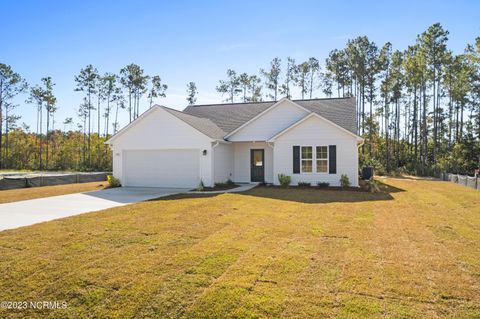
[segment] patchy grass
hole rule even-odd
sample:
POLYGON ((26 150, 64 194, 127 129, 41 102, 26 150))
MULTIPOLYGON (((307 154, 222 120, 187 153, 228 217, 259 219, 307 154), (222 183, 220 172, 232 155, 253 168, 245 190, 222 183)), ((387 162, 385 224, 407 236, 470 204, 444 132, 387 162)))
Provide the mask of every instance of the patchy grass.
POLYGON ((0 203, 6 203, 38 198, 76 193, 90 191, 99 190, 108 187, 108 183, 106 182, 99 182, 81 183, 60 185, 50 186, 36 187, 26 188, 7 190, 0 190, 0 203))
POLYGON ((80 215, 0 233, 0 300, 62 300, 69 304, 65 310, 0 310, 1 318, 342 318, 480 318, 480 192, 447 182, 400 179, 384 179, 386 193, 343 192, 313 189, 283 189, 260 187, 241 194, 201 195, 183 195, 80 215))

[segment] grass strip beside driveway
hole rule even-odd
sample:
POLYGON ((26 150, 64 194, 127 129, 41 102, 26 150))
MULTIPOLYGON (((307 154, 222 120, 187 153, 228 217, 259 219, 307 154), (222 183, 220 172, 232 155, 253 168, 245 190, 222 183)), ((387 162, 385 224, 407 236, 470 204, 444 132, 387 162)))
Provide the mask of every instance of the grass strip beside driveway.
POLYGON ((7 190, 0 190, 0 204, 32 199, 54 196, 91 191, 100 190, 106 188, 109 184, 105 181, 99 182, 80 183, 60 185, 50 186, 36 187, 26 188, 7 190))

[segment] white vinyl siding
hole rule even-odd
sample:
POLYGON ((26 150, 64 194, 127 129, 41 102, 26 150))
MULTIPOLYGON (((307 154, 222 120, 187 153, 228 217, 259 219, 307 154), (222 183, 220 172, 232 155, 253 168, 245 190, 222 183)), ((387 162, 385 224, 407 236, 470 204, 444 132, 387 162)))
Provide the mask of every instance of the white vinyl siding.
POLYGON ((213 163, 214 179, 214 183, 220 183, 225 182, 230 179, 233 180, 234 160, 233 155, 234 157, 233 150, 234 146, 232 144, 228 144, 220 143, 213 149, 214 157, 213 163))
POLYGON ((322 119, 317 117, 311 117, 292 129, 281 135, 274 141, 274 167, 273 174, 275 177, 274 183, 278 184, 277 175, 282 173, 292 177, 292 184, 296 185, 300 182, 309 182, 313 184, 320 182, 328 182, 332 186, 340 186, 339 182, 341 174, 346 174, 349 178, 353 186, 358 186, 358 150, 356 138, 322 119), (336 156, 337 174, 328 174, 328 163, 326 173, 318 173, 315 161, 314 168, 312 173, 307 173, 293 174, 293 159, 292 148, 296 145, 313 147, 314 159, 316 156, 316 146, 321 146, 336 145, 336 156))
POLYGON ((274 107, 250 123, 228 138, 229 141, 266 141, 284 129, 306 116, 308 112, 293 104, 291 101, 285 100, 274 107))

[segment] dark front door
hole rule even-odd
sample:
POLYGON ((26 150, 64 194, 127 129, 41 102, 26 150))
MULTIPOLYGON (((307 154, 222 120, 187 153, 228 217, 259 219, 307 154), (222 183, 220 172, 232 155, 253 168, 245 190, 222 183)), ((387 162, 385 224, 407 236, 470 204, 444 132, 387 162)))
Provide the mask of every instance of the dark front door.
POLYGON ((264 182, 264 150, 262 149, 251 149, 251 181, 254 182, 264 182))

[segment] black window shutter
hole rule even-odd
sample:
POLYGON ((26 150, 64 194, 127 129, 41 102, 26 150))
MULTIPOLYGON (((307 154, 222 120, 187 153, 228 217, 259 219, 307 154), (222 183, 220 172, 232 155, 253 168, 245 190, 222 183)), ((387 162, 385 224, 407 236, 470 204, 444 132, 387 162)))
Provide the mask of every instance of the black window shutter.
POLYGON ((295 174, 299 174, 300 172, 300 146, 293 146, 293 173, 295 174))
POLYGON ((337 171, 336 166, 337 166, 336 161, 336 145, 329 145, 329 174, 336 174, 337 171))

